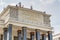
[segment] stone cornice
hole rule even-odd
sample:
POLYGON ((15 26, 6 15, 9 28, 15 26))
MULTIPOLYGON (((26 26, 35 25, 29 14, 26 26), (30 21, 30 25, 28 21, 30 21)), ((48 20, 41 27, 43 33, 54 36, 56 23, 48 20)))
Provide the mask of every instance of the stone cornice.
POLYGON ((12 8, 22 10, 35 13, 39 13, 43 15, 50 16, 52 15, 47 14, 44 12, 33 10, 26 8, 22 8, 21 6, 21 8, 17 6, 18 7, 9 5, 0 13, 0 18, 7 10, 12 8))
POLYGON ((5 14, 5 12, 9 9, 9 5, 0 13, 0 17, 5 14))
POLYGON ((38 27, 39 26, 34 26, 30 25, 22 24, 16 21, 9 20, 5 25, 6 26, 9 24, 11 24, 22 27, 24 26, 28 28, 34 29, 38 29, 46 31, 52 31, 53 28, 51 27, 40 26, 38 27))

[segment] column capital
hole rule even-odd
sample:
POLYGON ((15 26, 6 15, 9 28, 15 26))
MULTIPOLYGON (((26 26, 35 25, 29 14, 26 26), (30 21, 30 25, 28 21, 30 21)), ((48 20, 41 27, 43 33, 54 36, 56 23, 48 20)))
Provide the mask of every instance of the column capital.
POLYGON ((52 31, 48 31, 47 33, 52 33, 52 31))
POLYGON ((40 34, 43 35, 47 35, 45 34, 40 34))
POLYGON ((8 24, 11 25, 13 24, 8 24))
POLYGON ((19 33, 17 34, 21 33, 21 30, 16 31, 19 33))
POLYGON ((25 29, 26 28, 28 27, 21 27, 25 29))
POLYGON ((34 32, 30 32, 31 35, 34 35, 34 32))
POLYGON ((3 28, 4 31, 7 31, 9 29, 7 28, 3 28))
POLYGON ((13 24, 9 24, 7 25, 11 25, 13 24))
POLYGON ((41 31, 39 29, 35 29, 35 31, 41 31))

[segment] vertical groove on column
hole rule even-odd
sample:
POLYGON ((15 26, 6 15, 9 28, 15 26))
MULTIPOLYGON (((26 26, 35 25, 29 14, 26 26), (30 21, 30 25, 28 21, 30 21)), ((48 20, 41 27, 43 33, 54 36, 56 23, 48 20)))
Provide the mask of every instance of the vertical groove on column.
POLYGON ((40 40, 40 32, 37 28, 36 31, 36 40, 40 40))
POLYGON ((18 30, 18 40, 22 40, 22 37, 21 30, 18 30))
POLYGON ((42 34, 42 40, 46 40, 46 35, 44 34, 42 34))
POLYGON ((26 36, 27 32, 26 30, 27 28, 26 27, 22 27, 23 39, 23 40, 27 40, 27 34, 26 36))
POLYGON ((2 29, 4 30, 4 40, 7 40, 7 28, 2 29))
POLYGON ((12 24, 9 24, 8 27, 8 40, 12 40, 12 24))
POLYGON ((30 40, 34 40, 34 32, 31 32, 30 35, 30 40))
POLYGON ((48 40, 52 40, 52 32, 48 32, 48 40))

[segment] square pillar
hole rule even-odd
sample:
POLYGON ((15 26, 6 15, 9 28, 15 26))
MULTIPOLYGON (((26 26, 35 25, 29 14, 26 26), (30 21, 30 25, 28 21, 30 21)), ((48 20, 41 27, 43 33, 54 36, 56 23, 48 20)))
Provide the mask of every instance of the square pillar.
POLYGON ((26 27, 22 27, 22 30, 23 40, 27 40, 27 28, 26 27))
POLYGON ((46 34, 42 34, 42 40, 46 40, 46 34))
POLYGON ((30 32, 30 40, 34 40, 34 32, 30 32))
POLYGON ((37 28, 36 31, 36 40, 40 40, 40 32, 37 28))
POLYGON ((22 40, 22 35, 21 30, 16 31, 18 32, 18 40, 22 40))
POLYGON ((52 32, 49 31, 48 34, 48 40, 52 40, 52 32))
POLYGON ((7 28, 3 28, 4 32, 4 34, 3 32, 4 38, 2 39, 7 40, 7 28))
POLYGON ((8 27, 8 29, 7 38, 8 36, 7 40, 12 40, 12 24, 9 24, 8 27))

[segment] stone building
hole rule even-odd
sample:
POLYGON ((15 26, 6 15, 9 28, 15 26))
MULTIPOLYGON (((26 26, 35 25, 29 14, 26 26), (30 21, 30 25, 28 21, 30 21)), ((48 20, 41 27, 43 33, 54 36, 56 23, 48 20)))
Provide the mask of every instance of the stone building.
POLYGON ((33 10, 31 6, 31 9, 26 8, 22 7, 21 8, 21 4, 20 6, 15 5, 17 6, 13 6, 9 5, 1 12, 0 17, 0 40, 46 40, 46 37, 48 37, 48 40, 52 40, 52 28, 50 24, 50 16, 52 15, 49 15, 44 12, 33 10))
POLYGON ((53 40, 60 40, 60 33, 53 35, 53 40))

